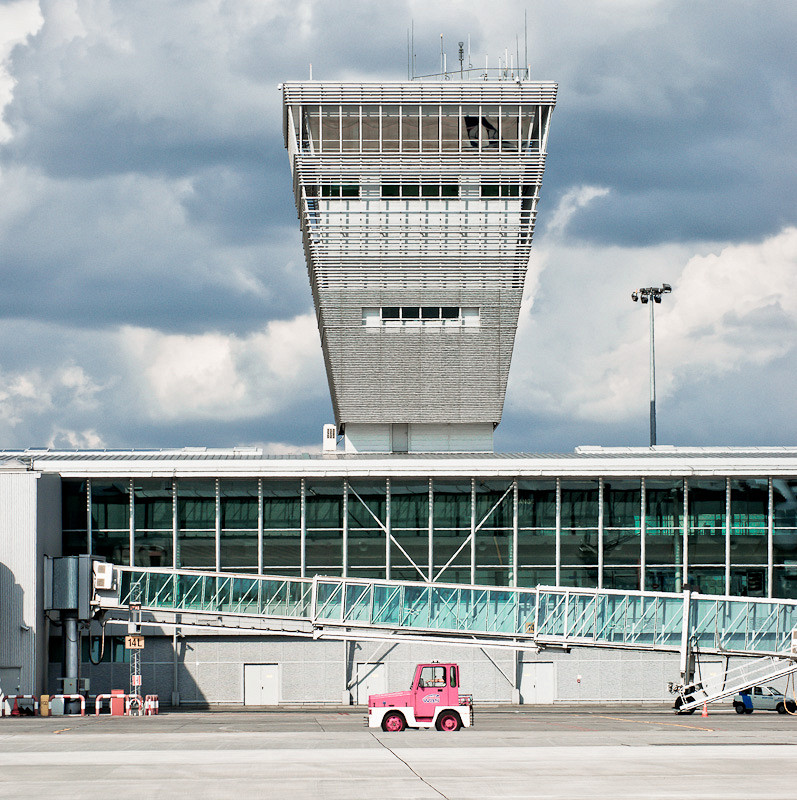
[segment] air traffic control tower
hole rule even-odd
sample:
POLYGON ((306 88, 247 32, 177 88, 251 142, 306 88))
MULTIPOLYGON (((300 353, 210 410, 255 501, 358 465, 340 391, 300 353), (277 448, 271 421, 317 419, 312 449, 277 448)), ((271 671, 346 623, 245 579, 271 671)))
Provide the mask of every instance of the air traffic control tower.
POLYGON ((549 123, 556 98, 556 83, 531 81, 506 70, 496 70, 494 77, 481 70, 402 82, 366 83, 314 81, 283 83, 284 124, 305 251, 336 422, 348 452, 483 452, 493 450, 493 431, 500 422, 546 156, 549 123))

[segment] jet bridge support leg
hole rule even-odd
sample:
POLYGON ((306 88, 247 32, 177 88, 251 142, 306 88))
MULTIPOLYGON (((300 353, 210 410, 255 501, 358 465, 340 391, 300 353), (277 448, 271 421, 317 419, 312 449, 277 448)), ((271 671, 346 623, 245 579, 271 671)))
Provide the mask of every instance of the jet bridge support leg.
POLYGON ((691 591, 687 589, 683 593, 684 598, 683 605, 683 611, 680 654, 680 669, 681 681, 683 685, 691 684, 694 680, 695 666, 695 662, 694 653, 691 645, 692 635, 692 612, 691 591))

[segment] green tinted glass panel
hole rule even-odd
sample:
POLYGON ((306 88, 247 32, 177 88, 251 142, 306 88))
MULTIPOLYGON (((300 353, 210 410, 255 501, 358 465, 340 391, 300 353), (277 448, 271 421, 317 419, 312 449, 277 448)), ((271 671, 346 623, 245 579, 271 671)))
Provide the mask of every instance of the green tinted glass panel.
POLYGON ((764 479, 731 480, 731 523, 732 529, 749 529, 753 528, 766 529, 768 524, 768 512, 769 498, 768 481, 764 479))
POLYGON ((299 529, 301 524, 301 486, 300 481, 273 481, 263 479, 263 506, 264 528, 276 530, 293 529, 299 529))
POLYGON ((688 574, 688 582, 693 591, 703 594, 725 594, 725 573, 724 568, 706 567, 690 567, 688 574))
POLYGON ((511 528, 513 524, 513 501, 514 495, 512 481, 498 481, 476 480, 476 524, 486 528, 511 528))
MULTIPOLYGON (((92 534, 92 551, 93 555, 101 556, 111 563, 123 565, 129 565, 129 531, 108 531, 94 530, 92 534)), ((165 565, 171 566, 171 563, 165 565)))
POLYGON ((561 573, 561 585, 565 586, 584 587, 594 588, 597 587, 598 577, 598 571, 594 568, 580 569, 566 568, 562 568, 561 573))
MULTIPOLYGON (((598 561, 598 543, 597 530, 567 530, 563 529, 561 533, 561 563, 568 566, 597 565, 598 561)), ((562 585, 569 585, 563 578, 562 585)), ((580 586, 586 584, 572 584, 580 586)))
POLYGON ((518 480, 518 524, 520 528, 555 528, 556 522, 556 493, 554 481, 540 481, 518 480))
POLYGON ((221 527, 223 531, 244 529, 248 530, 257 529, 258 525, 258 486, 257 481, 220 481, 221 507, 221 527))
POLYGON ((551 565, 555 563, 556 536, 555 529, 541 530, 522 530, 518 531, 518 563, 522 566, 551 565))
POLYGON ((626 529, 604 529, 604 563, 608 565, 635 565, 639 563, 641 552, 641 538, 638 530, 626 529))
POLYGON ((754 597, 766 597, 766 567, 754 568, 731 568, 731 580, 730 595, 754 597))
POLYGON ((351 480, 349 484, 348 515, 349 531, 359 528, 381 528, 380 523, 385 526, 386 516, 386 481, 361 481, 351 480))
POLYGON ((256 528, 252 530, 231 529, 222 531, 220 545, 221 569, 233 571, 256 571, 258 564, 257 551, 258 535, 256 528))
POLYGON ((123 480, 105 483, 94 480, 92 484, 92 529, 97 530, 129 529, 129 514, 130 510, 129 491, 129 481, 123 480))
POLYGON ((136 530, 135 543, 135 566, 150 567, 160 567, 169 568, 173 566, 173 553, 171 532, 147 531, 136 530))
POLYGON ((681 529, 682 525, 683 505, 683 480, 671 480, 646 479, 646 525, 648 529, 670 530, 681 529))
POLYGON ((78 481, 62 480, 61 485, 62 511, 62 529, 67 530, 87 530, 87 514, 86 481, 78 481))
POLYGON ((640 481, 608 480, 604 481, 604 528, 632 528, 639 529, 641 513, 641 490, 640 481))
POLYGON ((201 529, 206 530, 215 530, 216 522, 216 491, 215 480, 199 481, 177 480, 178 513, 178 525, 181 530, 201 529))
POLYGON ((593 528, 597 526, 598 518, 598 481, 561 481, 561 524, 563 528, 593 528))
POLYGON ((173 522, 172 515, 172 485, 170 480, 136 480, 135 485, 135 525, 136 531, 145 530, 171 530, 173 522))
POLYGON ((287 575, 298 574, 300 570, 300 558, 301 542, 300 529, 268 529, 264 531, 263 552, 263 569, 265 573, 285 574, 287 575))
POLYGON ((315 528, 342 529, 343 519, 343 484, 342 480, 330 481, 308 481, 306 483, 306 523, 308 530, 315 528))
POLYGON ((427 528, 429 515, 429 496, 428 483, 424 481, 406 481, 392 480, 391 485, 391 523, 393 529, 406 529, 427 528))
POLYGON ((639 569, 629 568, 610 567, 604 569, 603 584, 603 588, 627 591, 635 591, 640 589, 640 584, 639 569))

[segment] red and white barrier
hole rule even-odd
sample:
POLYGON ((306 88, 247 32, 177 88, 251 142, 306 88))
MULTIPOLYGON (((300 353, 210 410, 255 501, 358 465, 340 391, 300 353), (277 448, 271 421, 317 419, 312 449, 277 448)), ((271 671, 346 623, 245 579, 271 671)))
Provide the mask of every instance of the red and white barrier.
POLYGON ((159 712, 159 702, 158 695, 146 695, 144 703, 144 715, 157 715, 159 712))
MULTIPOLYGON (((60 698, 64 700, 79 700, 81 709, 80 716, 86 716, 86 701, 84 696, 80 694, 58 694, 51 696, 51 703, 53 699, 60 698)), ((67 715, 71 717, 75 715, 67 715)))
POLYGON ((99 716, 101 709, 103 699, 109 699, 113 696, 110 694, 98 694, 95 699, 95 716, 99 716))
POLYGON ((140 695, 126 695, 126 702, 125 707, 126 715, 131 716, 141 716, 144 712, 144 702, 140 695), (134 715, 133 706, 136 706, 136 710, 134 715))
POLYGON ((39 703, 37 697, 31 694, 23 694, 19 695, 3 695, 0 704, 0 716, 5 716, 5 705, 6 701, 13 700, 13 706, 9 715, 17 717, 21 715, 20 709, 18 704, 19 700, 32 700, 34 715, 38 714, 39 710, 39 703))

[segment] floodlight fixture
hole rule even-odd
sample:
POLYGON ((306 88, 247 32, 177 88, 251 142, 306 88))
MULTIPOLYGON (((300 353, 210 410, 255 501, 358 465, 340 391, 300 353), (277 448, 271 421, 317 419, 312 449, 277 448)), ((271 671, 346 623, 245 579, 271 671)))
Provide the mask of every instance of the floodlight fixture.
POLYGON ((670 284, 664 283, 659 287, 644 287, 631 293, 633 302, 641 301, 642 305, 650 302, 650 447, 656 446, 655 370, 654 318, 654 306, 662 302, 662 295, 673 292, 670 284))

